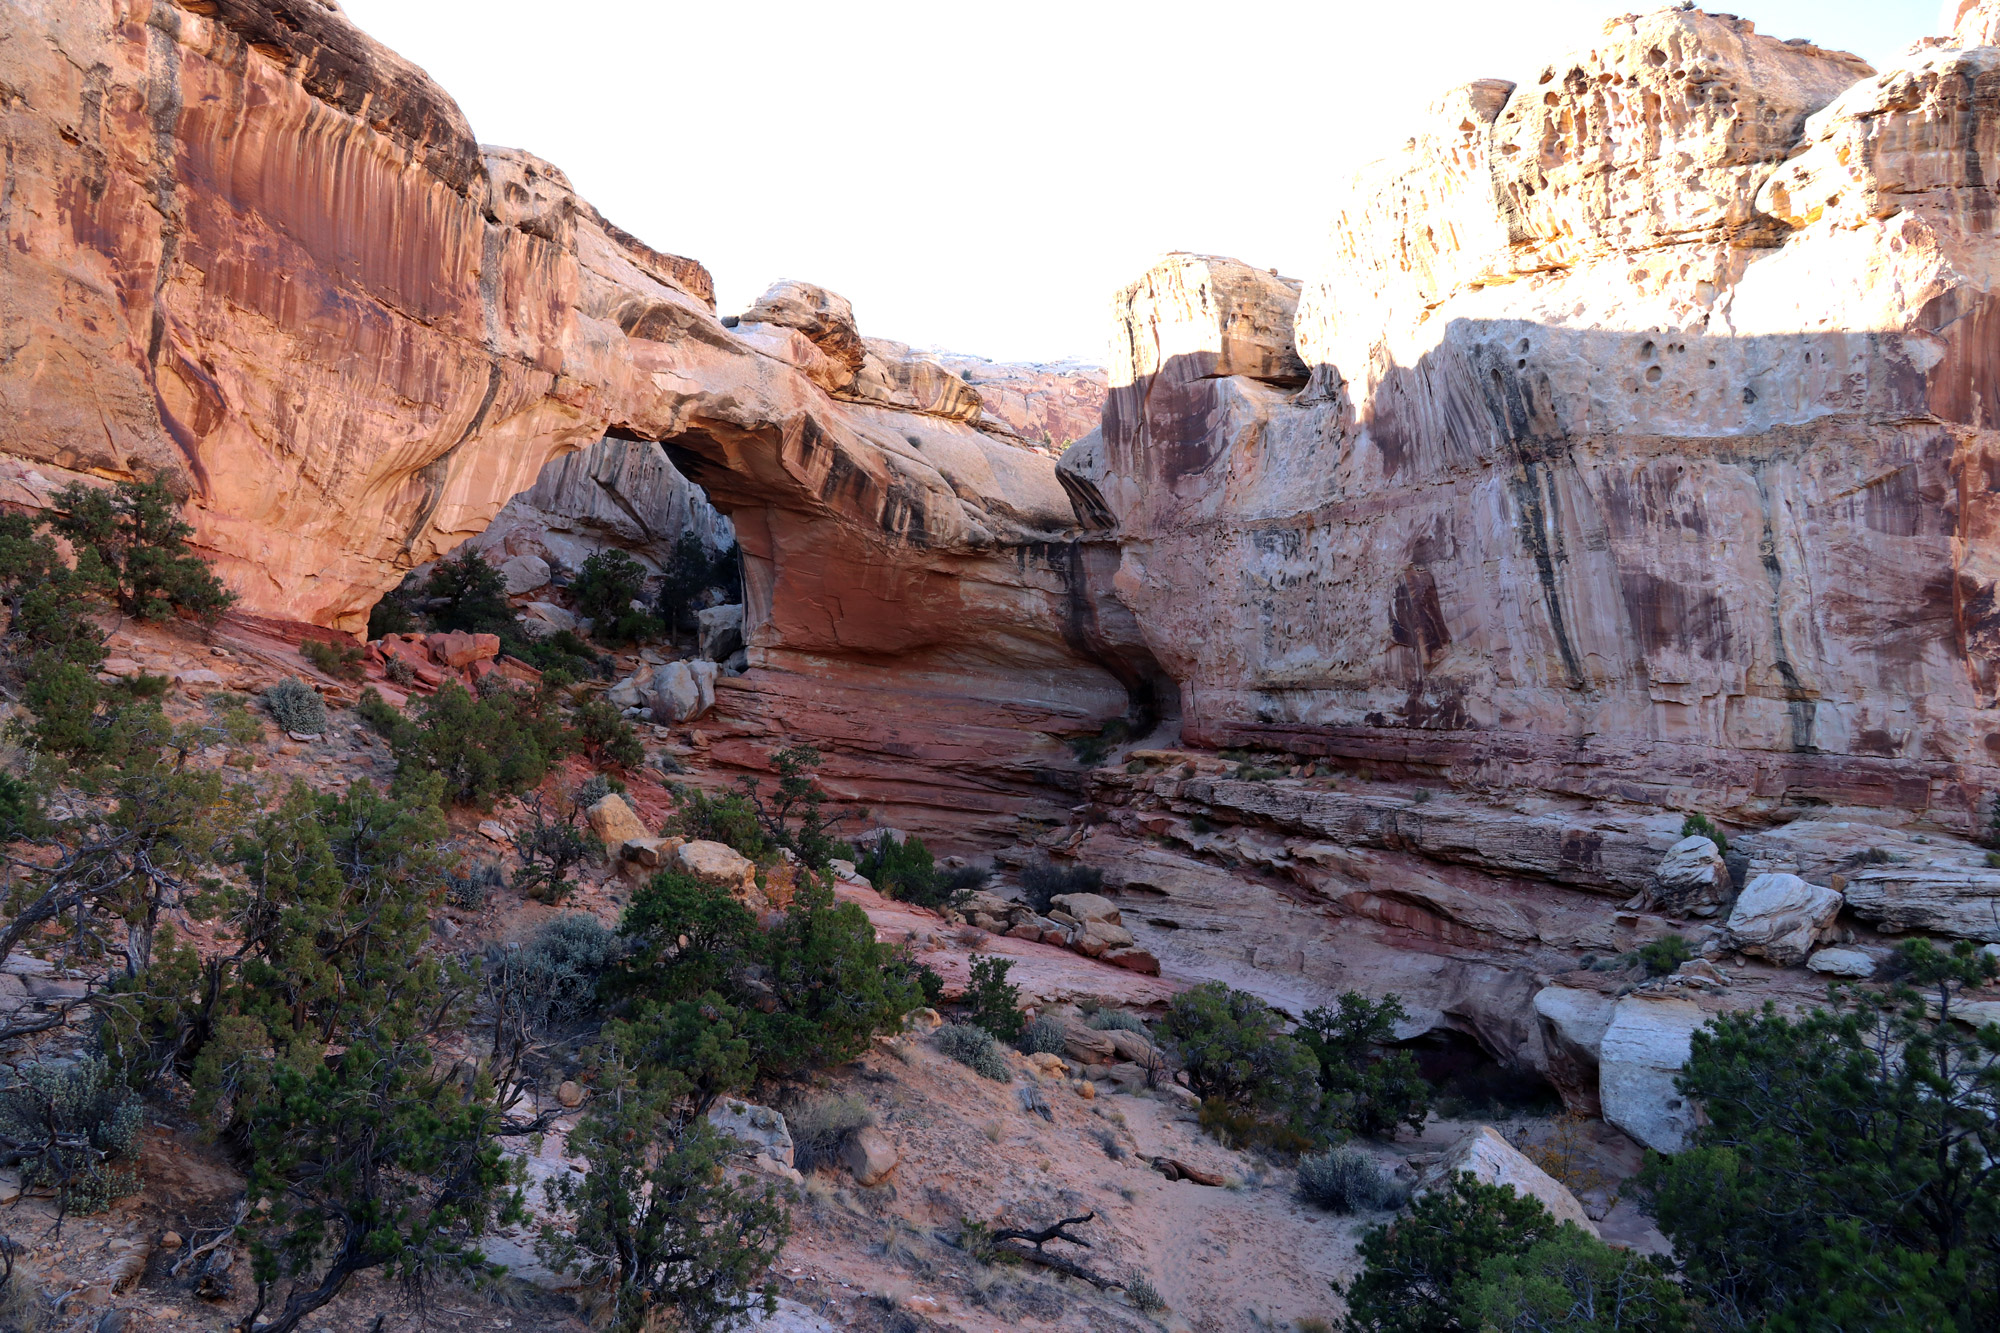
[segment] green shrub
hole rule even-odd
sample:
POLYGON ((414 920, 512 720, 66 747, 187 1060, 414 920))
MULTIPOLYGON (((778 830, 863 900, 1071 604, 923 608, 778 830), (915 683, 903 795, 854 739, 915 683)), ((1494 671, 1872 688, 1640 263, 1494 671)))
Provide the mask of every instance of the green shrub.
POLYGON ((443 778, 446 800, 488 809, 497 799, 531 790, 542 782, 553 764, 573 749, 574 737, 555 713, 560 695, 545 684, 541 690, 515 690, 497 676, 486 677, 476 698, 455 680, 447 680, 434 695, 418 704, 415 718, 407 717, 367 690, 359 706, 363 717, 384 733, 398 762, 397 781, 403 785, 432 773, 443 778))
POLYGON ((589 555, 571 586, 579 614, 593 621, 592 636, 601 642, 617 645, 657 638, 665 628, 660 620, 632 605, 645 595, 646 569, 623 550, 609 549, 589 555))
POLYGON ((181 612, 211 624, 237 599, 185 544, 194 529, 178 517, 178 498, 159 480, 144 482, 121 482, 108 489, 78 483, 62 489, 53 496, 54 512, 48 521, 52 530, 69 540, 78 553, 79 566, 97 577, 120 612, 143 619, 162 620, 181 612))
POLYGON ((264 738, 263 725, 247 711, 243 696, 219 692, 208 696, 204 703, 227 740, 238 745, 254 744, 264 738))
POLYGON ((1277 1031, 1279 1017, 1254 996, 1209 980, 1175 996, 1160 1024, 1163 1036, 1172 1044, 1197 1096, 1258 1119, 1283 1124, 1302 1122, 1315 1105, 1318 1063, 1307 1046, 1277 1031))
POLYGON ((911 974, 921 993, 925 1006, 935 1009, 944 1002, 945 983, 941 974, 927 964, 913 963, 911 970, 911 974))
POLYGON ((1020 1049, 1026 1054, 1048 1053, 1060 1055, 1066 1048, 1065 1026, 1051 1015, 1040 1015, 1022 1031, 1018 1044, 1020 1049))
POLYGON ((1151 1038, 1152 1034, 1150 1026, 1139 1016, 1122 1010, 1100 1009, 1088 1016, 1087 1025, 1094 1030, 1121 1030, 1133 1032, 1151 1038))
POLYGON ((536 1251, 552 1269, 575 1272, 608 1293, 607 1326, 615 1333, 630 1333, 666 1327, 697 1333, 734 1328, 752 1311, 775 1312, 775 1284, 766 1277, 789 1236, 789 1222, 775 1184, 725 1169, 736 1145, 699 1114, 692 1114, 671 1080, 651 1085, 635 1070, 595 1098, 568 1140, 568 1151, 588 1164, 582 1176, 564 1173, 546 1186, 549 1206, 573 1220, 543 1226, 536 1251))
POLYGON ((1689 941, 1679 934, 1670 934, 1640 947, 1633 955, 1649 976, 1657 977, 1671 974, 1696 955, 1689 941))
POLYGON ((32 783, 10 774, 0 774, 0 843, 38 835, 47 826, 42 811, 42 794, 32 783))
POLYGON ((564 818, 550 819, 545 814, 538 799, 529 798, 530 818, 515 829, 511 840, 522 865, 514 875, 512 887, 529 898, 549 904, 558 904, 575 888, 571 878, 575 868, 587 860, 603 857, 605 850, 601 841, 592 833, 578 825, 578 810, 572 804, 564 818))
POLYGON ((505 874, 498 863, 486 862, 476 865, 447 872, 445 891, 446 902, 463 910, 478 912, 483 909, 491 892, 505 886, 505 874))
POLYGON ((600 981, 620 957, 623 950, 617 935, 588 913, 568 913, 543 924, 524 945, 488 944, 481 967, 490 991, 513 1010, 529 1033, 545 1036, 563 1030, 587 1016, 596 1005, 600 981))
POLYGON ((1342 1215, 1400 1206, 1404 1194, 1397 1182, 1386 1176, 1369 1156, 1355 1149, 1340 1147, 1324 1152, 1301 1157, 1297 1166, 1295 1192, 1301 1200, 1324 1210, 1342 1215))
POLYGON ((1676 1087, 1703 1112, 1687 1149, 1671 1158, 1651 1157, 1641 1179, 1692 1290, 1752 1326, 1779 1329, 1863 1328, 1893 1333, 1994 1327, 2000 1306, 2000 1171, 2000 1025, 1966 1025, 1963 998, 1995 977, 1996 962, 1963 940, 1947 953, 1920 939, 1901 946, 1887 991, 1843 990, 1835 1005, 1791 1020, 1773 1009, 1725 1014, 1697 1032, 1676 1087))
POLYGON ((971 1024, 949 1024, 939 1028, 933 1035, 933 1042, 939 1051, 954 1060, 969 1067, 982 1076, 999 1082, 1012 1082, 1012 1073, 991 1033, 982 1027, 971 1024))
POLYGON ((711 795, 698 788, 671 783, 668 788, 676 807, 666 822, 665 833, 670 836, 724 843, 754 861, 767 862, 775 856, 776 850, 761 828, 755 810, 746 796, 735 791, 711 795))
POLYGON ((286 677, 264 691, 262 697, 266 709, 283 731, 305 735, 322 735, 327 731, 328 721, 323 701, 311 687, 294 677, 286 677))
POLYGON ((735 545, 711 558, 698 534, 689 530, 681 535, 666 563, 657 603, 661 619, 669 630, 676 633, 691 632, 697 629, 696 604, 712 588, 721 591, 725 602, 741 602, 740 555, 735 545))
POLYGON ((1395 1025, 1408 1017, 1395 994, 1373 1003, 1352 990, 1340 996, 1335 1009, 1317 1008, 1303 1016, 1295 1035, 1315 1057, 1321 1094, 1320 1119, 1323 1133, 1335 1138, 1351 1133, 1377 1138, 1392 1137, 1401 1124, 1419 1132, 1429 1113, 1433 1090, 1421 1077, 1410 1052, 1384 1050, 1394 1039, 1395 1025))
POLYGON ((505 594, 505 577, 478 552, 463 545, 454 555, 437 561, 424 589, 432 605, 428 616, 436 630, 495 633, 518 633, 517 624, 505 594))
POLYGON ((515 631, 502 632, 503 647, 508 654, 549 675, 559 673, 573 679, 606 678, 610 673, 611 658, 600 656, 588 642, 572 631, 562 630, 535 640, 515 631))
POLYGON ((601 698, 588 698, 573 706, 570 719, 584 753, 596 764, 617 766, 629 770, 641 767, 645 757, 644 747, 634 728, 623 716, 617 706, 601 698))
POLYGON ((1554 1235, 1558 1225, 1536 1198, 1518 1195, 1512 1186, 1487 1186, 1468 1173, 1459 1173, 1445 1186, 1419 1196, 1401 1217, 1366 1229, 1358 1246, 1364 1269, 1346 1288, 1349 1333, 1478 1333, 1480 1324, 1463 1322, 1464 1308, 1488 1259, 1519 1253, 1554 1235))
POLYGON ((1077 761, 1086 767, 1094 767, 1102 763, 1112 748, 1131 738, 1130 724, 1124 718, 1115 718, 1105 722, 1097 734, 1070 738, 1067 743, 1077 761))
POLYGON ((369 641, 378 641, 392 634, 398 635, 415 633, 423 627, 419 612, 411 604, 411 596, 398 589, 385 594, 371 609, 366 633, 369 641))
POLYGON ((809 1095, 788 1105, 784 1112, 787 1126, 794 1145, 794 1167, 803 1173, 837 1165, 840 1153, 848 1138, 854 1131, 874 1123, 874 1117, 864 1100, 854 1094, 829 1094, 809 1095))
POLYGON ((1694 836, 1706 837, 1715 843, 1718 853, 1726 854, 1728 847, 1728 840, 1722 831, 1704 815, 1699 813, 1692 813, 1685 816, 1680 835, 1683 838, 1694 836))
POLYGON ((1098 893, 1103 887, 1103 873, 1099 869, 1080 865, 1059 867, 1047 861, 1036 861, 1023 868, 1019 876, 1024 900, 1038 915, 1046 916, 1052 909, 1054 897, 1076 893, 1098 893))
POLYGON ((1167 1309, 1167 1303, 1147 1274, 1135 1271, 1126 1284, 1126 1294, 1137 1309, 1150 1315, 1167 1309))
POLYGON ((999 1041, 1011 1041, 1020 1036, 1024 1023, 1020 1010, 1019 988, 1006 980, 1013 962, 991 955, 975 956, 970 963, 970 981, 964 997, 970 1021, 990 1033, 999 1041))
POLYGON ((142 1120, 141 1103, 102 1059, 88 1058, 69 1064, 30 1064, 0 1089, 0 1142, 11 1156, 17 1154, 22 1188, 51 1190, 61 1211, 92 1213, 137 1190, 138 1133, 142 1120))
POLYGON ((337 679, 359 681, 365 676, 365 653, 359 646, 351 644, 336 645, 314 638, 306 638, 301 643, 301 655, 318 670, 337 679))
POLYGON ((856 856, 856 870, 885 896, 942 913, 960 909, 990 877, 990 872, 968 867, 953 870, 940 868, 921 840, 912 836, 899 843, 885 833, 856 856))
POLYGON ((1488 1258, 1458 1296, 1461 1327, 1496 1333, 1540 1333, 1556 1329, 1568 1333, 1683 1333, 1707 1325, 1673 1276, 1672 1268, 1660 1259, 1614 1248, 1574 1225, 1564 1225, 1518 1254, 1502 1253, 1488 1258))

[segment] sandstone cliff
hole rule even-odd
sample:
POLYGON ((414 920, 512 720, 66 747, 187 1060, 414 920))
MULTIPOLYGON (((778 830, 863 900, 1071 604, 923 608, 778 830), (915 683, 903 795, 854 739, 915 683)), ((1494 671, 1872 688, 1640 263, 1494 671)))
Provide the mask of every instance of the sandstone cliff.
POLYGON ((801 733, 863 755, 852 767, 897 770, 911 800, 1010 822, 1050 767, 1074 769, 1053 737, 1125 712, 1149 681, 1143 646, 1114 605, 1102 618, 1086 593, 1087 554, 1049 453, 980 418, 977 391, 940 365, 869 353, 841 300, 805 284, 782 284, 725 328, 700 265, 650 248, 599 216, 552 165, 516 150, 481 147, 448 95, 318 0, 99 0, 68 7, 9 0, 0 58, 0 137, 10 149, 0 204, 1 406, 10 500, 38 504, 70 474, 170 473, 186 486, 198 539, 251 612, 353 630, 402 574, 480 532, 556 458, 604 439, 665 440, 735 523, 745 556, 751 672, 735 685, 745 734, 801 733), (872 365, 880 394, 855 391, 872 365))
POLYGON ((1071 449, 1064 478, 1124 552, 1115 586, 1180 689, 1188 738, 1363 760, 1415 775, 1768 816, 1788 802, 1825 801, 1920 810, 1962 828, 1982 819, 2000 748, 1993 531, 1992 298, 1996 245, 1990 167, 2000 123, 1989 92, 2000 48, 1935 45, 1879 77, 1851 56, 1763 36, 1738 18, 1671 10, 1608 22, 1601 42, 1550 63, 1529 87, 1487 80, 1447 94, 1404 155, 1367 171, 1334 222, 1324 264, 1301 283, 1230 261, 1174 256, 1119 298, 1113 385, 1101 435, 1071 449))

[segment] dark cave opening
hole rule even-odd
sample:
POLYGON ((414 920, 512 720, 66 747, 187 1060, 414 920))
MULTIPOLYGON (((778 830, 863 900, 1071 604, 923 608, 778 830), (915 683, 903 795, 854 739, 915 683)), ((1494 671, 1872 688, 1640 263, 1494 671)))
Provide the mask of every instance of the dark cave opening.
POLYGON ((1451 1119, 1481 1119, 1523 1115, 1551 1115, 1560 1111, 1563 1103, 1555 1088, 1535 1070, 1495 1058, 1471 1035, 1449 1029, 1439 1028, 1399 1044, 1398 1048, 1412 1053, 1421 1075, 1435 1090, 1434 1108, 1440 1117, 1451 1119))

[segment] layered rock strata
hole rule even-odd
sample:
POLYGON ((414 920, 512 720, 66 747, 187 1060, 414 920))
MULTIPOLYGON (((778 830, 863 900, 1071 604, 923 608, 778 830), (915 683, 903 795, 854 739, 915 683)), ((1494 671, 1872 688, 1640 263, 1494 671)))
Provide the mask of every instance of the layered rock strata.
MULTIPOLYGON (((669 442, 673 458, 734 521, 744 551, 750 672, 732 683, 722 742, 747 763, 789 734, 822 740, 836 781, 919 828, 927 811, 1006 828, 1070 762, 1057 739, 1139 706, 1153 676, 1130 616, 1089 594, 1111 556, 1084 543, 1047 451, 972 424, 967 409, 915 393, 878 402, 847 395, 868 357, 843 301, 803 284, 783 285, 733 330, 717 318, 701 266, 654 250, 600 217, 550 164, 515 150, 481 147, 444 91, 317 0, 93 0, 73 6, 13 5, 0 56, 0 136, 9 150, 0 206, 0 409, 8 416, 9 494, 35 504, 70 475, 170 474, 187 490, 198 542, 253 613, 358 631, 373 601, 407 572, 480 532, 556 458, 606 439, 669 442)), ((593 456, 574 484, 600 475, 593 456)))
POLYGON ((1530 86, 1477 82, 1446 96, 1404 156, 1370 169, 1336 219, 1324 265, 1300 284, 1234 261, 1173 256, 1121 296, 1104 430, 1065 456, 1064 482, 1123 553, 1115 587, 1180 690, 1186 737, 1217 746, 1257 744, 1470 784, 1707 809, 1761 822, 1800 800, 1912 810, 1965 830, 2000 783, 2000 621, 1995 610, 1993 358, 1994 169, 2000 166, 2000 108, 1986 92, 2000 47, 1931 46, 1879 77, 1851 56, 1763 36, 1742 19, 1672 10, 1609 22, 1601 42, 1549 64, 1530 86))

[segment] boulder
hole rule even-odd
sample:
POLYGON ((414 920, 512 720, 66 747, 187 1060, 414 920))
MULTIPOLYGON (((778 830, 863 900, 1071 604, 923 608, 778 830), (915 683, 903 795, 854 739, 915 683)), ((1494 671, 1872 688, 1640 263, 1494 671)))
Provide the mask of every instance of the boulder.
POLYGON ((1614 1000, 1609 996, 1593 991, 1551 985, 1537 992, 1533 1004, 1542 1035, 1543 1074, 1558 1091, 1568 1109, 1589 1115, 1602 1115, 1599 1093, 1600 1044, 1612 1019, 1614 1000))
POLYGON ((1711 914, 1726 896, 1730 886, 1729 872, 1721 852, 1712 839, 1697 835, 1684 838, 1672 846, 1655 871, 1651 902, 1659 910, 1671 913, 1711 914))
POLYGON ((722 663, 744 647, 743 621, 744 607, 739 602, 706 608, 696 613, 698 629, 697 655, 708 662, 722 663))
POLYGON ((1644 1145, 1666 1153, 1679 1152, 1695 1123, 1694 1113, 1673 1083, 1689 1055, 1691 1034, 1709 1019, 1693 1001, 1638 993, 1617 1001, 1599 1047, 1599 1091, 1604 1118, 1644 1145))
POLYGON ((1820 932, 1832 923, 1845 901, 1839 892, 1809 884, 1799 876, 1785 873, 1764 873, 1751 880, 1733 906, 1725 927, 1732 943, 1744 953, 1763 956, 1780 965, 1793 966, 1805 962, 1820 932))
POLYGON ((1122 1029, 1107 1029, 1104 1033, 1111 1041, 1117 1059, 1144 1065, 1156 1059, 1153 1043, 1142 1034, 1122 1029))
POLYGON ((638 677, 634 676, 621 679, 608 688, 604 696, 606 701, 621 709, 633 708, 645 706, 638 677))
POLYGON ((795 329, 806 336, 822 353, 845 368, 845 381, 850 382, 863 365, 866 352, 849 301, 823 288, 803 282, 787 280, 772 284, 740 318, 742 324, 760 323, 795 329))
POLYGON ((585 1096, 583 1088, 574 1081, 565 1080, 556 1088, 555 1097, 558 1103, 565 1108, 573 1109, 581 1105, 585 1096))
POLYGON ((777 1174, 795 1175, 794 1143, 783 1115, 773 1108, 734 1099, 724 1099, 710 1109, 708 1117, 713 1126, 742 1145, 742 1155, 754 1169, 773 1170, 777 1174))
POLYGON ((1134 947, 1108 949, 1102 956, 1102 961, 1145 975, 1160 976, 1160 963, 1157 957, 1148 950, 1134 947))
POLYGON ((1107 1032, 1092 1029, 1082 1022, 1074 1019, 1063 1020, 1065 1054, 1076 1063, 1091 1065, 1110 1063, 1117 1058, 1117 1047, 1107 1032))
POLYGON ((578 618, 565 608, 546 601, 531 601, 523 608, 521 619, 523 630, 534 637, 546 637, 560 631, 576 631, 579 627, 578 618))
POLYGON ((657 667, 639 691, 646 705, 652 708, 656 720, 679 723, 697 719, 714 704, 714 683, 718 669, 714 662, 698 659, 691 661, 675 661, 657 667))
POLYGON ((1115 926, 1121 924, 1122 920, 1120 912, 1116 905, 1103 896, 1089 893, 1055 895, 1050 901, 1053 907, 1061 910, 1080 923, 1099 922, 1115 926))
POLYGON ((1066 1078, 1068 1071, 1067 1066, 1060 1056, 1050 1052, 1035 1052, 1027 1056, 1028 1063, 1039 1072, 1052 1078, 1066 1078))
POLYGON ((737 893, 747 893, 755 887, 755 865, 751 860, 725 844, 706 840, 697 840, 682 844, 672 852, 674 864, 684 872, 706 883, 737 893))
POLYGON ((501 644, 497 635, 492 634, 452 631, 427 635, 425 642, 433 660, 455 668, 469 667, 473 662, 498 658, 501 644))
POLYGON ((1598 1230, 1570 1189, 1541 1169, 1490 1126, 1481 1125, 1455 1144, 1428 1174, 1416 1192, 1425 1193, 1442 1186, 1461 1173, 1469 1173, 1486 1185, 1511 1186, 1518 1195, 1537 1198, 1558 1222, 1570 1222, 1595 1236, 1598 1230))
POLYGON ((872 338, 864 340, 864 360, 857 374, 838 396, 970 423, 980 419, 983 407, 982 396, 961 377, 930 357, 915 354, 905 345, 872 338))
POLYGON ((1976 1028, 1992 1024, 2000 1024, 2000 1001, 1993 1000, 1975 1001, 1960 1000, 1952 1005, 1952 1016, 1957 1021, 1976 1028))
POLYGON ((841 1152, 841 1162, 861 1186, 870 1187, 879 1184, 895 1170, 899 1160, 897 1151, 884 1132, 876 1126, 865 1126, 850 1134, 841 1152))
POLYGON ((1817 973, 1841 978, 1864 979, 1873 976, 1877 965, 1874 958, 1861 950, 1842 948, 1826 948, 1815 951, 1807 961, 1807 967, 1817 973))
POLYGON ((552 574, 548 563, 537 555, 524 554, 511 557, 500 564, 498 570, 504 580, 507 595, 518 596, 546 586, 551 580, 552 574))
POLYGON ((626 840, 619 849, 619 854, 623 859, 648 868, 655 868, 663 865, 684 840, 676 837, 645 837, 626 840))
POLYGON ((1084 926, 1072 946, 1078 951, 1090 957, 1100 957, 1113 950, 1128 948, 1134 944, 1133 935, 1121 926, 1098 921, 1088 921, 1084 926))
POLYGON ((606 795, 589 807, 585 815, 591 828, 607 848, 620 848, 629 841, 648 838, 650 834, 636 814, 620 795, 614 792, 606 795))

